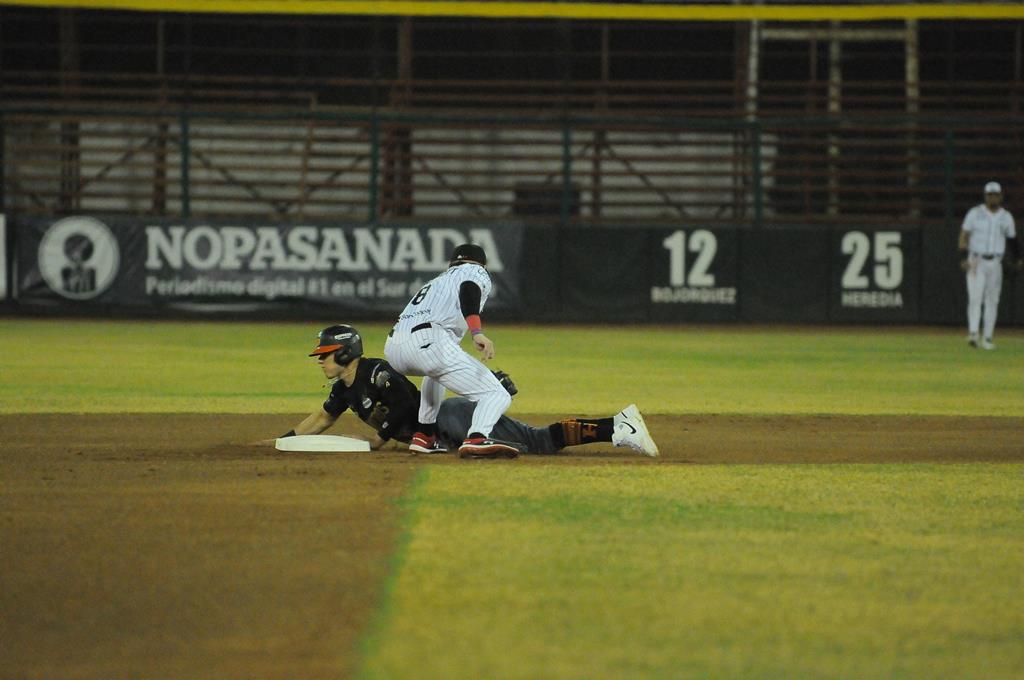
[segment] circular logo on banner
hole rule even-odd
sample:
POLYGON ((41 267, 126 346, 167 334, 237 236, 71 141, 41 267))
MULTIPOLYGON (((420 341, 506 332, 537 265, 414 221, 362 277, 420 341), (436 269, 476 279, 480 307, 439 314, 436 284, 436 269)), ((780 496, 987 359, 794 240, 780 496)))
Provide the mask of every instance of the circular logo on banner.
POLYGON ((38 261, 42 276, 52 290, 62 296, 70 299, 83 300, 98 296, 110 286, 118 272, 120 256, 117 239, 107 226, 98 220, 88 217, 71 217, 57 221, 45 233, 39 246, 38 261))

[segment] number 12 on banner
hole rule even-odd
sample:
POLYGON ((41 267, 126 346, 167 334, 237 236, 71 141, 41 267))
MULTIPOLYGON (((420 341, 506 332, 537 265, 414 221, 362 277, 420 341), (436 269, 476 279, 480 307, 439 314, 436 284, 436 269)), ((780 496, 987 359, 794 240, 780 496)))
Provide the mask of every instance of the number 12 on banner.
POLYGON ((686 232, 679 229, 663 240, 663 245, 670 253, 670 285, 674 287, 688 286, 695 287, 713 287, 715 283, 715 275, 707 272, 716 254, 718 245, 715 235, 707 230, 696 230, 687 238, 686 232), (686 252, 697 254, 687 277, 686 265, 686 252))

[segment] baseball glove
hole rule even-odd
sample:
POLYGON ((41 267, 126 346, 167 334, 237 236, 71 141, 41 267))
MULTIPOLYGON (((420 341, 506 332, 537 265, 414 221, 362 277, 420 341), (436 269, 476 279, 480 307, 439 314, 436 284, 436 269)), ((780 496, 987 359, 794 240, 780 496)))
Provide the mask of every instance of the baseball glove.
POLYGON ((492 372, 509 394, 513 396, 519 391, 508 373, 499 370, 492 372))

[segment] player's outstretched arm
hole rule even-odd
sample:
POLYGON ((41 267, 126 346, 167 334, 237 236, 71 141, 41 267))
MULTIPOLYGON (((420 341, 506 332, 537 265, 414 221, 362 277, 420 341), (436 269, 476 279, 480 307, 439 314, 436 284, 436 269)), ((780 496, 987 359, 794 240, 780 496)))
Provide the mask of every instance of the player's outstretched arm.
POLYGON ((313 412, 293 429, 293 433, 297 435, 315 435, 321 433, 333 425, 338 418, 321 409, 317 412, 313 412))
MULTIPOLYGON (((304 419, 290 431, 281 436, 307 435, 319 434, 329 428, 337 420, 337 416, 332 416, 322 409, 318 412, 312 413, 304 419)), ((277 438, 257 441, 253 443, 254 445, 267 446, 274 446, 277 438)))

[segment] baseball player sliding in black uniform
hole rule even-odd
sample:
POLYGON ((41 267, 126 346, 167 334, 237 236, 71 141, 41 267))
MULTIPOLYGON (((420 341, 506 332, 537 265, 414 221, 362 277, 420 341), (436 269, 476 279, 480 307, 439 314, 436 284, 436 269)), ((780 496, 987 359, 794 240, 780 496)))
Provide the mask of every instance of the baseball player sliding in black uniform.
MULTIPOLYGON (((345 410, 350 409, 377 433, 369 440, 371 449, 380 450, 389 439, 408 444, 417 431, 420 394, 416 386, 382 359, 364 357, 361 337, 356 329, 347 325, 335 325, 321 331, 311 357, 316 357, 325 375, 334 382, 329 396, 319 411, 313 413, 283 436, 320 434, 330 427, 345 410)), ((598 442, 608 442, 620 447, 627 447, 652 457, 658 455, 658 448, 650 435, 642 416, 635 405, 629 405, 613 417, 596 419, 580 418, 567 419, 544 427, 533 427, 502 414, 494 426, 494 435, 515 444, 526 453, 553 454, 566 447, 598 442)), ((477 403, 463 397, 451 397, 440 403, 437 419, 438 438, 447 448, 456 449, 469 433, 477 403)), ((502 372, 495 372, 494 377, 512 396, 518 391, 510 377, 502 372)))
POLYGON ((347 325, 335 325, 324 329, 318 335, 317 344, 309 356, 316 357, 326 377, 333 383, 330 394, 320 410, 310 415, 283 436, 320 434, 334 424, 340 415, 349 409, 377 432, 369 441, 372 449, 380 449, 389 439, 408 443, 414 433, 420 398, 418 388, 404 376, 397 372, 384 360, 364 357, 362 338, 356 329, 347 325))

